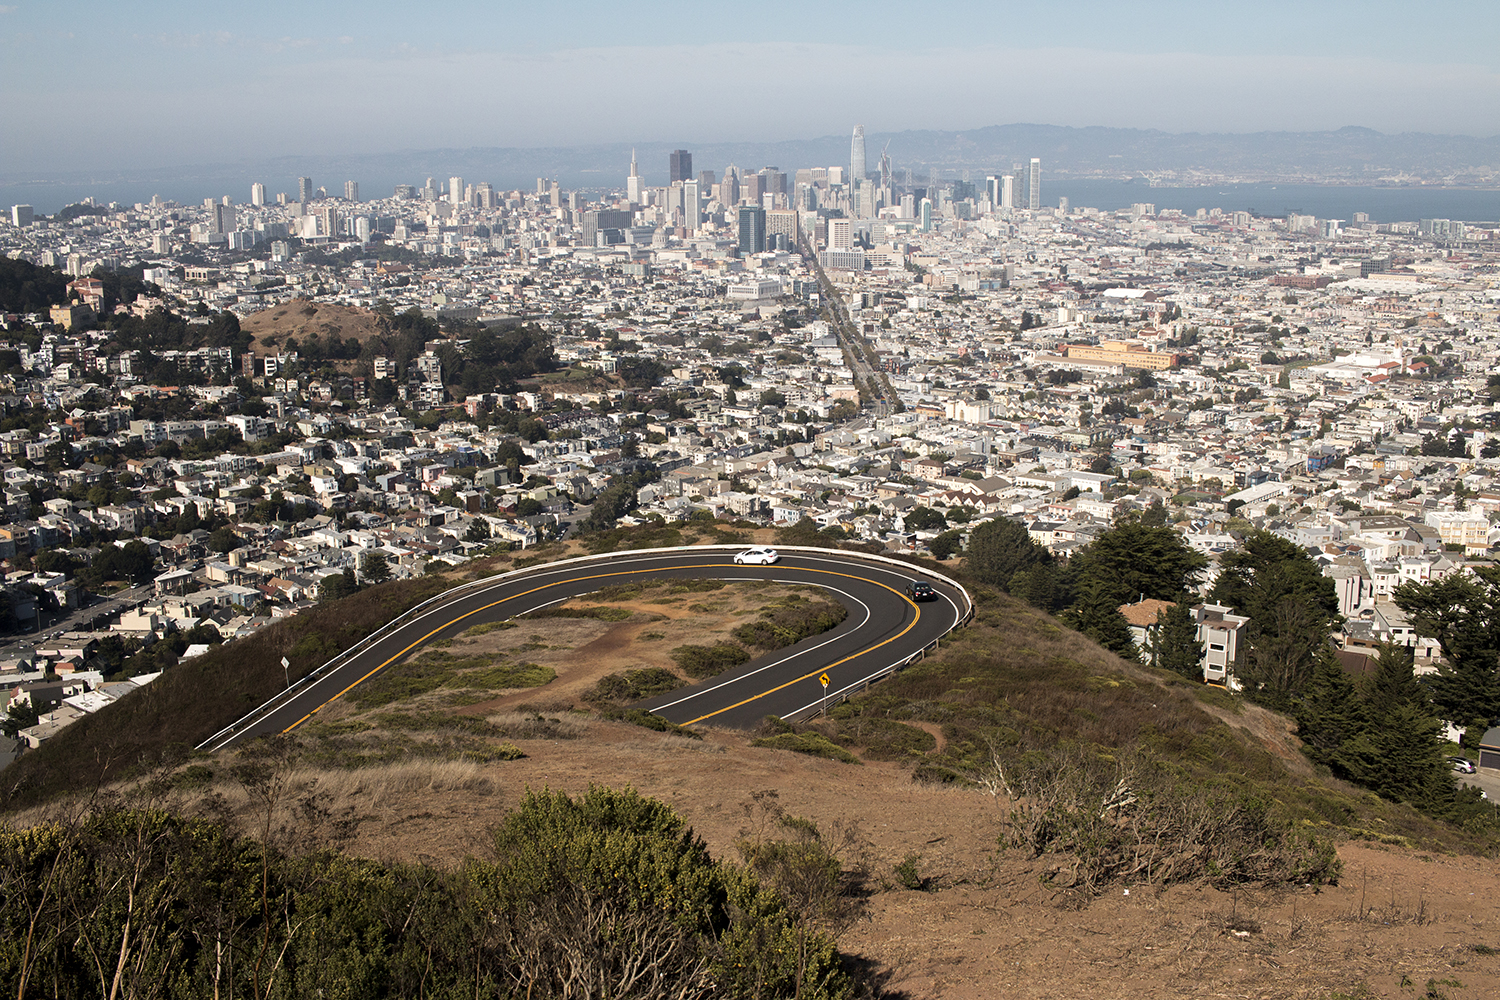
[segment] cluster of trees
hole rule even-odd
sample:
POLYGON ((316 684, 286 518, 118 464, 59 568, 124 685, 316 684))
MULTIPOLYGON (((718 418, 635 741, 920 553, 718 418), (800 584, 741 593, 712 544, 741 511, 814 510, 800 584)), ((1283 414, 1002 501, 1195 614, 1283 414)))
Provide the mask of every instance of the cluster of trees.
POLYGON ((379 863, 284 839, 272 820, 283 808, 299 808, 298 830, 317 829, 335 843, 342 828, 311 796, 299 799, 276 766, 251 758, 233 769, 260 807, 261 839, 236 836, 218 824, 153 809, 103 809, 74 822, 0 831, 0 922, 14 946, 0 949, 0 975, 20 996, 309 997, 335 986, 339 995, 368 997, 463 996, 669 998, 796 996, 813 1000, 851 996, 854 987, 825 928, 823 885, 837 885, 838 863, 820 843, 793 837, 758 842, 743 867, 716 860, 676 813, 653 799, 596 787, 580 798, 530 792, 494 835, 493 856, 452 870, 434 865, 379 863))
MULTIPOLYGON (((1238 550, 1225 554, 1207 599, 1248 617, 1234 669, 1247 697, 1296 718, 1307 755, 1339 776, 1438 816, 1465 822, 1485 811, 1476 789, 1458 789, 1445 757, 1441 720, 1469 721, 1464 741, 1472 750, 1500 712, 1500 568, 1488 568, 1426 584, 1408 583, 1397 589, 1395 600, 1421 634, 1437 637, 1448 662, 1435 677, 1416 679, 1408 647, 1383 646, 1369 682, 1357 686, 1340 666, 1330 636, 1340 617, 1333 584, 1301 547, 1264 531, 1253 531, 1238 550)), ((1206 564, 1165 522, 1159 510, 1124 520, 1065 563, 1059 563, 1017 523, 1002 519, 983 524, 971 533, 966 561, 974 576, 1059 615, 1072 627, 1126 657, 1144 654, 1153 664, 1199 680, 1201 649, 1188 595, 1206 564), (1135 649, 1119 607, 1145 597, 1175 603, 1161 616, 1143 651, 1135 649)))
POLYGON ((52 305, 63 303, 69 278, 54 268, 43 268, 24 260, 0 257, 0 311, 26 313, 46 312, 52 305))
POLYGON ((155 562, 147 545, 138 539, 133 539, 122 546, 106 545, 88 562, 81 560, 65 549, 55 548, 40 550, 33 559, 34 568, 44 572, 60 572, 94 590, 111 580, 140 584, 149 581, 155 573, 155 562))
POLYGON ((578 527, 581 532, 588 533, 607 531, 614 528, 619 518, 638 506, 637 491, 642 487, 659 479, 661 474, 653 469, 612 477, 607 486, 594 498, 590 514, 580 522, 578 527))
POLYGON ((1317 650, 1313 675, 1291 708, 1306 755, 1338 776, 1374 790, 1383 797, 1406 802, 1427 813, 1461 822, 1493 812, 1476 787, 1459 787, 1446 758, 1445 743, 1431 691, 1414 677, 1410 648, 1387 644, 1380 648, 1373 675, 1357 686, 1326 647, 1317 650))
MULTIPOLYGON (((498 332, 478 325, 457 331, 468 341, 462 352, 451 340, 438 350, 444 382, 461 385, 466 393, 513 391, 518 380, 559 368, 550 334, 537 325, 529 324, 498 332)), ((381 320, 381 333, 357 346, 353 340, 310 345, 321 356, 314 360, 383 355, 392 358, 403 371, 425 350, 428 342, 445 338, 439 324, 415 307, 398 314, 387 306, 376 310, 381 320)), ((302 344, 300 349, 306 354, 310 344, 302 344)))
POLYGON ((1127 656, 1138 656, 1128 625, 1118 608, 1145 598, 1184 603, 1207 563, 1204 557, 1187 546, 1179 534, 1166 525, 1165 511, 1157 506, 1136 517, 1127 517, 1071 559, 1061 562, 1031 538, 1025 526, 1005 518, 988 521, 971 532, 965 560, 971 572, 983 582, 995 585, 1034 605, 1058 613, 1072 627, 1110 649, 1127 656))
POLYGON ((320 602, 334 601, 358 592, 366 586, 382 583, 391 578, 391 571, 388 558, 383 552, 366 552, 360 559, 358 575, 352 567, 347 567, 340 573, 327 575, 319 582, 318 597, 320 602))
POLYGON ((1500 606, 1500 567, 1475 567, 1471 573, 1454 574, 1428 584, 1409 582, 1398 587, 1392 598, 1419 634, 1437 639, 1446 661, 1437 674, 1424 681, 1434 711, 1442 718, 1467 727, 1464 744, 1475 749, 1486 728, 1500 719, 1500 606))
POLYGON ((1456 428, 1447 436, 1442 438, 1429 433, 1424 435, 1419 450, 1423 456, 1465 458, 1470 456, 1469 441, 1462 431, 1456 428))
MULTIPOLYGON (((1025 527, 1004 518, 985 523, 970 534, 966 563, 975 577, 1060 616, 1071 627, 1127 658, 1145 655, 1155 664, 1198 679, 1201 648, 1188 607, 1207 561, 1166 524, 1165 511, 1156 506, 1139 516, 1126 518, 1064 563, 1031 539, 1025 527), (1172 602, 1177 606, 1160 617, 1156 629, 1145 650, 1137 649, 1120 607, 1144 599, 1172 602)), ((1300 547, 1265 531, 1254 531, 1239 549, 1220 558, 1220 572, 1207 598, 1249 618, 1234 669, 1248 697, 1279 710, 1289 710, 1310 682, 1320 655, 1330 650, 1330 632, 1339 619, 1333 583, 1300 547)))
POLYGON ((498 385, 504 391, 512 391, 518 380, 559 368, 550 335, 536 325, 526 325, 499 332, 482 327, 471 335, 458 366, 457 380, 468 393, 493 392, 498 385))

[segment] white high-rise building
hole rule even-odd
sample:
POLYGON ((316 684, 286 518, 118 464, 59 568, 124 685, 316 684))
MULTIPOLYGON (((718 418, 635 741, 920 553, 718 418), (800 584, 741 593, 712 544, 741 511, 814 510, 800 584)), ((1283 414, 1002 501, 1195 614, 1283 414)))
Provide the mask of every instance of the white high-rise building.
POLYGON ((867 170, 866 152, 864 130, 862 125, 856 125, 853 130, 851 146, 851 183, 858 184, 866 178, 867 170))
POLYGON ((34 218, 34 211, 33 206, 17 204, 11 207, 11 220, 13 225, 19 228, 32 225, 34 218))
POLYGON ((1028 172, 1028 208, 1033 211, 1039 210, 1041 206, 1041 159, 1033 157, 1030 161, 1030 166, 1028 172))
POLYGON ((850 219, 844 218, 828 219, 828 248, 832 250, 851 250, 853 245, 852 224, 850 219))
POLYGON ((633 205, 642 205, 642 197, 641 178, 638 172, 638 166, 635 151, 633 148, 629 175, 627 179, 627 199, 633 205))
POLYGON ((371 222, 368 216, 359 216, 354 221, 355 234, 358 240, 363 243, 369 242, 371 231, 371 222))
POLYGON ((345 182, 344 187, 344 194, 345 200, 352 203, 356 203, 360 202, 359 185, 357 181, 350 180, 345 182))
POLYGON ((1015 177, 1009 174, 1001 176, 1000 197, 999 208, 1004 209, 1015 209, 1015 177))
POLYGON ((465 187, 463 178, 458 176, 450 177, 449 186, 449 202, 453 205, 458 205, 463 202, 465 187))
POLYGON ((266 199, 266 188, 263 183, 257 182, 252 184, 251 189, 251 197, 250 199, 252 206, 261 207, 265 205, 266 199))
POLYGON ((690 230, 698 230, 701 219, 701 204, 699 192, 699 180, 685 180, 682 185, 683 197, 683 214, 685 226, 690 230))

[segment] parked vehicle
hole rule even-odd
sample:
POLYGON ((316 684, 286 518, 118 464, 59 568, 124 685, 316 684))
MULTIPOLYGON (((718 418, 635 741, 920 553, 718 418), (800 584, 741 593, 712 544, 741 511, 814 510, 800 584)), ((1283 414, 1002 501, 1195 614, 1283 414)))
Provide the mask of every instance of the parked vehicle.
POLYGON ((763 546, 756 546, 734 555, 734 563, 743 565, 748 564, 769 565, 778 562, 780 557, 774 548, 763 546))
POLYGON ((1472 761, 1461 756, 1450 756, 1447 759, 1454 771, 1465 774, 1474 774, 1477 770, 1476 764, 1472 761))

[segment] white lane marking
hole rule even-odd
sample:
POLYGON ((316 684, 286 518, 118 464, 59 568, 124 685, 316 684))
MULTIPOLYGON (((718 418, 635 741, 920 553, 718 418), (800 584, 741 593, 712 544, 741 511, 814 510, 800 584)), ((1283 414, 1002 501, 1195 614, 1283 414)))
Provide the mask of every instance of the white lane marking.
MULTIPOLYGON (((691 692, 678 700, 649 708, 650 712, 657 713, 750 677, 814 651, 828 644, 846 637, 848 632, 825 640, 811 647, 788 655, 749 672, 721 682, 712 686, 691 692)), ((868 605, 844 590, 823 584, 814 584, 843 595, 864 609, 865 617, 853 630, 857 631, 870 621, 872 613, 868 605)))
MULTIPOLYGON (((861 678, 856 679, 838 690, 829 692, 828 698, 836 698, 860 689, 862 685, 871 680, 886 676, 896 666, 910 658, 909 656, 894 662, 861 678)), ((821 696, 815 700, 788 713, 787 717, 793 717, 814 707, 820 707, 825 703, 825 699, 821 696)), ((953 608, 955 625, 960 615, 957 605, 949 599, 948 601, 953 608)))

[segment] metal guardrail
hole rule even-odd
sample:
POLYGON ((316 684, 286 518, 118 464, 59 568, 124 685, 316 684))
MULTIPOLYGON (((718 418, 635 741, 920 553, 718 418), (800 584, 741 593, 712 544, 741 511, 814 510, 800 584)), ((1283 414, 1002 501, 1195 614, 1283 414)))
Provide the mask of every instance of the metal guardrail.
MULTIPOLYGON (((607 561, 619 555, 657 555, 713 551, 739 552, 745 548, 744 544, 714 544, 698 546, 683 546, 637 549, 575 557, 530 566, 459 585, 413 607, 322 665, 197 745, 194 749, 214 751, 221 748, 250 724, 278 709, 347 661, 443 603, 449 603, 498 583, 571 565, 607 561)), ((904 561, 874 554, 808 546, 776 546, 778 551, 820 555, 837 554, 852 559, 879 563, 898 568, 907 573, 921 574, 954 588, 963 596, 965 610, 944 636, 972 621, 975 609, 972 597, 962 585, 947 576, 904 561)), ((938 639, 927 647, 893 664, 862 682, 866 688, 870 679, 880 679, 923 656, 930 649, 936 648, 938 639)))

